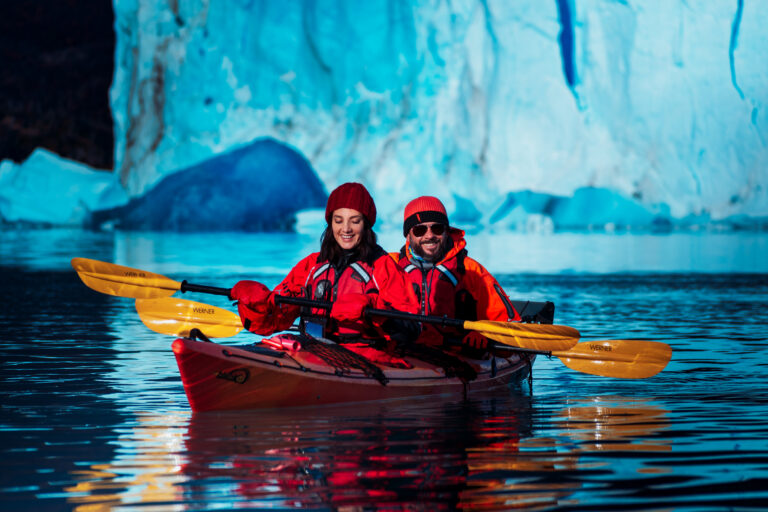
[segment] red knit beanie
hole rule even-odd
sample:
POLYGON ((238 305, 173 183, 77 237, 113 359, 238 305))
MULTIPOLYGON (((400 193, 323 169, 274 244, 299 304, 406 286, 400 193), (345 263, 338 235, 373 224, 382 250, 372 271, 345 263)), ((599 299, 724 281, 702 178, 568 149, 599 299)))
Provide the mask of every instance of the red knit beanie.
POLYGON ((375 223, 376 219, 376 208, 373 200, 366 188, 360 183, 349 182, 341 185, 331 192, 326 207, 325 215, 326 221, 330 224, 332 215, 335 210, 342 208, 348 208, 353 209, 363 214, 367 219, 372 227, 375 223))
POLYGON ((429 196, 422 196, 413 200, 406 205, 404 212, 403 234, 406 236, 412 227, 418 224, 426 222, 432 222, 444 224, 449 227, 449 223, 446 210, 442 202, 435 197, 429 196))

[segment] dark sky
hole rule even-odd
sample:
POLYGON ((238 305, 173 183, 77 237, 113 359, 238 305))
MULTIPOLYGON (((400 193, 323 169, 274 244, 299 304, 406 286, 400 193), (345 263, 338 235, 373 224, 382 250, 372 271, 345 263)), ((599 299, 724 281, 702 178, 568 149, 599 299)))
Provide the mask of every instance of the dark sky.
POLYGON ((21 162, 37 147, 44 147, 66 157, 103 169, 111 169, 113 165, 113 129, 108 97, 113 71, 115 39, 113 28, 114 17, 111 0, 0 0, 0 160, 9 158, 21 162))

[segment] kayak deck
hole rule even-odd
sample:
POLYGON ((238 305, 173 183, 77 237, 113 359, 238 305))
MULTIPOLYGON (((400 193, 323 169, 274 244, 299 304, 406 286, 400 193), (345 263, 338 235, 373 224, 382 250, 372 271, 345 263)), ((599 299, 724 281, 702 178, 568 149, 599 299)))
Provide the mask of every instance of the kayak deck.
POLYGON ((378 379, 357 368, 335 368, 299 347, 277 350, 256 344, 246 347, 226 346, 207 341, 179 338, 172 343, 187 397, 193 411, 248 409, 288 407, 397 399, 420 396, 449 395, 460 397, 470 393, 498 388, 523 379, 529 374, 533 356, 514 354, 507 358, 492 357, 484 360, 461 358, 477 372, 477 377, 467 383, 455 376, 447 375, 442 367, 409 356, 403 357, 411 368, 399 368, 376 364, 381 371, 378 379))

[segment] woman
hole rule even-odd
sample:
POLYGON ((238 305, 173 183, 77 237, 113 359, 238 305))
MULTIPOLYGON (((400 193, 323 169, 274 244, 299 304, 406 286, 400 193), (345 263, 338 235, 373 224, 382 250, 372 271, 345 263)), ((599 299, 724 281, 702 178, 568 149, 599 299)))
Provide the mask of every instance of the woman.
POLYGON ((282 282, 272 291, 256 281, 240 281, 231 289, 230 296, 238 301, 238 311, 245 327, 256 334, 267 335, 289 328, 302 310, 297 306, 278 303, 276 296, 301 297, 333 303, 330 312, 316 308, 301 316, 305 325, 320 325, 323 336, 341 342, 351 342, 360 338, 405 340, 415 338, 418 333, 418 325, 377 318, 365 318, 364 308, 391 309, 414 313, 419 310, 418 300, 405 274, 389 255, 378 245, 372 227, 376 220, 376 208, 373 200, 364 186, 358 183, 345 183, 334 190, 328 199, 325 215, 327 226, 321 238, 320 251, 309 255, 299 262, 282 282))

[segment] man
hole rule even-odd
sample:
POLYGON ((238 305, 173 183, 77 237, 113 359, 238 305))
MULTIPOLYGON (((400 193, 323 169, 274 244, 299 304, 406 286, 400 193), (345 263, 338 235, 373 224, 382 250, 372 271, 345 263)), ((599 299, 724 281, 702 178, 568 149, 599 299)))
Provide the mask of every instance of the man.
MULTIPOLYGON (((494 277, 478 262, 467 255, 464 231, 450 226, 445 207, 439 199, 429 196, 422 196, 411 201, 405 208, 403 231, 407 241, 399 253, 391 254, 409 277, 420 303, 420 313, 425 315, 444 316, 466 320, 520 321, 520 316, 494 277)), ((426 324, 418 341, 430 346, 442 345, 445 339, 460 339, 463 344, 474 349, 486 349, 489 340, 475 331, 459 332, 426 324)))

